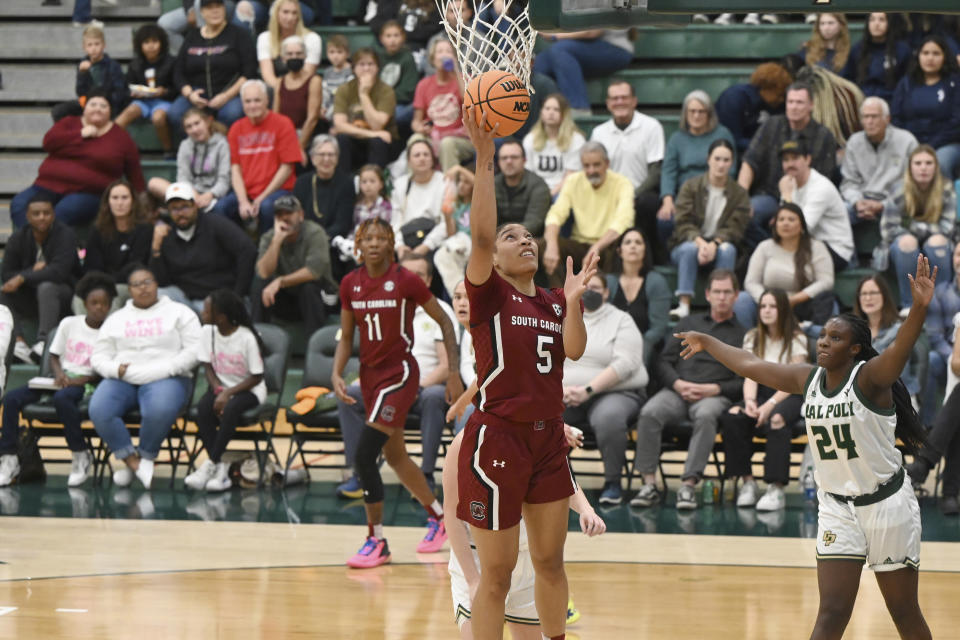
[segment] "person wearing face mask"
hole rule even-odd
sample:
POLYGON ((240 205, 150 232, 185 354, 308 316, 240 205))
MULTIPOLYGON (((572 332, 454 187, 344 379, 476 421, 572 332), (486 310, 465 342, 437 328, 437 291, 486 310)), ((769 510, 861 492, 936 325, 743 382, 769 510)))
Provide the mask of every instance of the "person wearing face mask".
POLYGON ((418 81, 413 101, 413 118, 411 126, 414 132, 430 139, 438 156, 442 170, 446 171, 451 167, 472 156, 474 152, 461 121, 460 106, 463 101, 463 81, 460 74, 455 71, 454 47, 448 40, 442 39, 434 42, 430 50, 430 59, 437 72, 418 81))
POLYGON ((563 416, 565 422, 594 432, 604 467, 604 485, 600 498, 600 504, 619 504, 622 500, 620 477, 625 463, 628 425, 635 419, 646 398, 646 388, 649 378, 643 360, 643 337, 629 314, 607 303, 609 292, 604 274, 598 271, 588 282, 582 297, 587 341, 586 349, 579 360, 566 359, 564 363, 563 400, 566 407, 563 416))
POLYGON ((282 56, 287 72, 277 82, 278 89, 274 94, 273 111, 286 116, 291 120, 298 133, 300 146, 304 151, 304 159, 298 167, 298 171, 307 166, 307 152, 314 133, 320 120, 322 107, 322 77, 316 74, 314 69, 306 65, 306 46, 303 39, 297 34, 285 39, 282 44, 282 56))

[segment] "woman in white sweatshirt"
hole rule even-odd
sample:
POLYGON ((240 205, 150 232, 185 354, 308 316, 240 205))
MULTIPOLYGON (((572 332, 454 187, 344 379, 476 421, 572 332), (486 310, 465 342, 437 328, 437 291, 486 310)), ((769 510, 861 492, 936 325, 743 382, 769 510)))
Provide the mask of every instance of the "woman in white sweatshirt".
POLYGON ((145 488, 150 489, 155 458, 180 410, 189 399, 191 373, 196 364, 201 332, 198 317, 189 307, 158 296, 156 278, 148 268, 138 268, 129 273, 128 282, 131 298, 125 306, 108 317, 101 328, 90 363, 102 379, 90 401, 89 414, 97 432, 116 456, 125 462, 125 466, 113 474, 117 486, 129 486, 135 474, 145 488), (138 447, 134 447, 122 416, 135 407, 139 407, 142 417, 138 447))

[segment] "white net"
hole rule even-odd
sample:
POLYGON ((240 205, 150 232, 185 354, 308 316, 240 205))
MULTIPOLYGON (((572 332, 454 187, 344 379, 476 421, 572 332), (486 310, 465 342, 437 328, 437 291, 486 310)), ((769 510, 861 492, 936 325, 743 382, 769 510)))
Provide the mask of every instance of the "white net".
POLYGON ((456 50, 461 71, 466 82, 490 70, 502 70, 511 72, 532 92, 530 84, 531 64, 537 32, 530 25, 527 0, 436 0, 443 25, 456 50))

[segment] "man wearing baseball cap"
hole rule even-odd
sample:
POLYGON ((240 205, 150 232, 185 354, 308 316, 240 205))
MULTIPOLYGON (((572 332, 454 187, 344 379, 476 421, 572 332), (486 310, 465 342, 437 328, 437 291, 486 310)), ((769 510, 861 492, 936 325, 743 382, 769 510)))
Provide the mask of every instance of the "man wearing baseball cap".
POLYGON ((238 227, 224 218, 212 213, 200 213, 195 201, 196 195, 191 185, 185 182, 175 182, 166 189, 165 199, 172 225, 160 222, 154 228, 150 266, 161 288, 160 293, 200 311, 205 297, 217 288, 231 288, 243 297, 248 293, 253 275, 256 250, 250 238, 238 227))

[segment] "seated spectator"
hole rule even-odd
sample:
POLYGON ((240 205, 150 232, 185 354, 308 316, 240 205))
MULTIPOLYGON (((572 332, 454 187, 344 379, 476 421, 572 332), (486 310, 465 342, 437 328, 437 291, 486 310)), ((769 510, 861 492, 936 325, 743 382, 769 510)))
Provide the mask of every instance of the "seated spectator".
POLYGON ((7 240, 0 270, 0 277, 3 283, 0 289, 0 304, 9 309, 14 316, 15 356, 26 363, 32 363, 31 354, 39 359, 42 355, 47 335, 68 312, 73 291, 74 278, 79 269, 76 236, 70 227, 55 219, 52 198, 41 193, 33 196, 27 205, 26 224, 16 229, 7 240), (36 341, 32 348, 25 340, 23 322, 25 317, 37 318, 36 341))
POLYGON ((153 226, 145 221, 135 194, 127 181, 120 180, 113 183, 105 190, 97 217, 87 236, 83 268, 86 273, 96 272, 104 273, 113 279, 116 290, 112 295, 116 309, 122 306, 130 296, 126 284, 130 270, 137 265, 142 265, 149 261, 153 230, 153 226))
POLYGON ((340 162, 345 172, 353 172, 355 168, 369 163, 384 167, 395 159, 403 147, 403 142, 399 137, 395 117, 396 101, 393 89, 379 79, 379 60, 375 50, 368 48, 360 48, 353 54, 352 63, 354 78, 338 88, 335 95, 332 134, 336 135, 340 148, 340 162))
POLYGON ((358 171, 358 190, 356 203, 353 216, 353 230, 349 236, 353 238, 356 231, 363 222, 372 218, 379 218, 389 223, 392 216, 392 205, 387 195, 383 175, 383 170, 375 165, 366 165, 358 171))
POLYGON ((267 388, 264 379, 263 344, 255 328, 242 298, 229 289, 217 289, 205 300, 202 318, 204 324, 199 355, 208 385, 207 391, 197 404, 197 429, 208 457, 196 470, 185 478, 184 483, 187 488, 212 492, 224 491, 232 487, 228 464, 222 461, 222 457, 239 425, 243 413, 262 404, 266 398, 267 388))
POLYGON ((911 55, 911 48, 902 38, 902 20, 897 13, 874 12, 869 14, 863 38, 852 47, 849 58, 842 74, 847 79, 856 83, 867 97, 876 96, 890 103, 899 80, 905 75, 911 55))
POLYGON ((256 267, 256 275, 251 291, 252 316, 255 322, 268 322, 275 316, 291 321, 302 320, 306 335, 310 336, 325 323, 326 313, 323 294, 325 286, 335 292, 330 263, 330 243, 326 233, 318 223, 304 219, 303 207, 293 195, 278 199, 274 227, 261 237, 256 267))
MULTIPOLYGON (((375 49, 381 61, 380 80, 392 88, 396 98, 395 118, 398 125, 408 126, 412 121, 414 109, 413 105, 414 95, 419 78, 417 64, 411 51, 406 45, 406 34, 399 22, 395 20, 388 20, 382 24, 378 33, 378 42, 375 49)), ((428 48, 432 49, 434 38, 428 48)), ((442 31, 439 36, 446 36, 442 31)))
MULTIPOLYGON (((282 59, 286 67, 286 72, 277 82, 277 89, 274 94, 273 111, 286 116, 291 120, 298 134, 300 146, 304 153, 300 164, 296 165, 298 170, 307 166, 307 152, 322 115, 322 77, 302 65, 306 54, 303 39, 295 35, 284 39, 282 46, 282 59)), ((289 5, 293 4, 292 0, 286 0, 289 5)))
POLYGON ((903 14, 906 20, 906 39, 913 52, 919 52, 923 42, 929 36, 936 35, 943 39, 947 49, 953 57, 960 55, 960 45, 958 45, 956 28, 951 29, 950 25, 945 20, 946 16, 916 12, 903 14))
POLYGON ((130 135, 111 121, 110 103, 103 94, 96 93, 88 96, 81 116, 67 116, 56 122, 44 136, 43 149, 48 154, 39 167, 37 178, 32 185, 14 196, 10 204, 10 214, 15 227, 23 227, 26 223, 27 204, 38 194, 54 204, 57 218, 66 225, 83 225, 94 219, 98 211, 101 194, 110 183, 125 176, 139 193, 145 185, 140 163, 140 155, 130 135))
MULTIPOLYGON (((251 7, 254 16, 244 18, 248 28, 254 33, 259 33, 269 28, 269 18, 272 13, 272 3, 268 0, 248 0, 247 4, 251 7)), ((328 2, 317 2, 317 0, 298 0, 298 12, 302 17, 302 23, 308 27, 313 24, 318 15, 318 9, 322 10, 326 5, 326 13, 330 14, 332 10, 332 4, 328 2)), ((327 25, 331 23, 332 15, 326 15, 321 23, 327 25)), ((239 18, 242 2, 238 7, 237 13, 239 18)))
POLYGON ((188 307, 158 295, 157 282, 152 270, 140 267, 131 272, 128 283, 132 299, 103 323, 93 349, 90 366, 102 379, 90 400, 89 415, 97 432, 115 456, 126 464, 113 474, 113 483, 119 487, 129 487, 135 475, 145 489, 149 490, 153 475, 154 461, 175 420, 190 399, 191 373, 196 364, 201 336, 197 315, 188 307), (136 407, 141 415, 138 446, 134 448, 123 416, 136 407))
POLYGON ((744 156, 738 176, 738 183, 751 193, 751 204, 756 227, 753 232, 758 238, 767 236, 770 220, 776 212, 781 197, 779 186, 783 173, 779 156, 785 141, 803 138, 811 159, 811 165, 819 174, 831 178, 836 170, 836 140, 826 127, 810 118, 813 108, 813 91, 809 85, 794 82, 787 90, 785 115, 770 117, 758 130, 744 156))
POLYGON ((426 76, 417 83, 413 103, 413 119, 411 125, 413 131, 428 138, 433 145, 443 172, 474 155, 474 148, 467 136, 462 121, 461 106, 463 102, 463 81, 455 69, 455 54, 453 46, 447 39, 435 40, 428 54, 436 70, 435 74, 426 76))
POLYGON ((218 201, 213 211, 240 223, 250 229, 258 229, 262 233, 273 226, 273 207, 276 199, 292 192, 296 179, 293 167, 302 161, 303 157, 292 122, 286 116, 269 111, 266 85, 260 80, 251 80, 244 83, 241 93, 245 117, 237 121, 231 126, 227 136, 230 146, 232 191, 218 201))
MULTIPOLYGON (((169 121, 178 129, 187 110, 192 106, 215 112, 217 120, 228 127, 243 116, 243 108, 239 94, 244 81, 257 77, 257 67, 254 46, 249 32, 243 28, 227 22, 227 13, 222 0, 201 0, 201 12, 204 22, 202 27, 188 30, 174 66, 174 83, 179 93, 168 114, 169 121)), ((177 130, 178 137, 182 137, 184 132, 177 130)))
POLYGON ((900 309, 911 307, 912 296, 909 277, 910 267, 915 268, 920 251, 929 259, 931 268, 936 267, 940 276, 946 280, 951 278, 951 256, 956 237, 957 199, 952 184, 944 178, 938 166, 938 158, 932 147, 923 143, 910 153, 902 186, 884 204, 881 216, 881 244, 875 252, 876 262, 875 269, 886 270, 888 259, 884 253, 888 251, 900 289, 900 309))
MULTIPOLYGON (((200 10, 202 0, 181 0, 182 6, 170 10, 164 13, 158 18, 157 23, 166 33, 170 44, 171 52, 176 54, 182 46, 185 34, 192 28, 203 26, 204 22, 203 14, 200 10)), ((248 30, 253 26, 242 18, 249 15, 247 9, 252 12, 249 1, 245 0, 224 0, 228 19, 234 24, 248 30), (238 4, 241 5, 241 11, 238 17, 236 10, 238 4)))
POLYGON ((626 460, 628 424, 635 419, 645 399, 648 376, 643 360, 643 337, 630 316, 609 303, 609 292, 605 275, 599 272, 589 280, 585 293, 583 319, 587 337, 587 348, 578 360, 566 359, 564 363, 563 380, 564 422, 594 431, 604 468, 604 484, 599 500, 601 504, 620 504, 622 497, 620 479, 626 460))
POLYGON ((560 92, 568 98, 575 115, 589 115, 590 105, 586 84, 586 78, 606 76, 627 67, 633 58, 634 48, 628 29, 593 29, 591 30, 551 34, 546 37, 552 44, 538 53, 534 61, 534 71, 552 77, 556 82, 560 92))
POLYGON ((306 218, 320 224, 325 230, 329 238, 352 236, 353 226, 353 209, 356 193, 352 176, 340 168, 339 160, 340 148, 336 138, 330 135, 322 134, 314 137, 310 150, 311 161, 315 172, 301 175, 296 180, 293 191, 298 200, 303 204, 306 218))
MULTIPOLYGON (((665 243, 672 233, 675 222, 677 192, 689 179, 708 173, 708 157, 715 141, 721 139, 728 140, 733 151, 734 140, 732 134, 718 122, 715 110, 709 96, 701 90, 696 90, 685 96, 681 112, 680 129, 672 134, 667 144, 660 180, 660 208, 657 213, 658 240, 665 243)), ((732 175, 736 174, 735 151, 728 170, 732 175)))
POLYGON ((881 97, 870 97, 863 102, 860 109, 863 130, 850 137, 847 143, 841 168, 843 179, 839 188, 848 211, 851 225, 855 226, 861 223, 877 223, 883 210, 883 204, 901 185, 907 164, 907 157, 917 146, 916 138, 910 132, 890 125, 889 106, 881 97))
MULTIPOLYGON (((742 380, 704 351, 687 360, 680 357, 680 340, 673 335, 667 337, 666 344, 656 364, 663 387, 642 408, 637 422, 636 471, 642 474, 644 483, 630 506, 647 507, 659 503, 662 498, 655 485, 656 474, 660 457, 662 432, 665 427, 689 420, 694 424, 676 504, 677 509, 696 509, 698 505, 695 487, 701 478, 714 445, 719 418, 742 394, 742 380)), ((729 345, 740 347, 746 330, 733 317, 733 303, 737 296, 738 284, 734 272, 717 269, 709 275, 706 294, 710 309, 706 314, 696 313, 680 320, 674 329, 675 333, 691 330, 707 333, 729 345)))
MULTIPOLYGON (((57 418, 63 425, 65 438, 72 457, 71 470, 67 482, 68 487, 77 487, 87 480, 93 467, 93 456, 82 433, 82 416, 79 406, 82 400, 89 395, 88 391, 99 379, 90 362, 99 330, 110 311, 115 293, 113 279, 102 273, 90 272, 77 283, 76 294, 83 300, 85 315, 68 316, 61 321, 50 348, 50 370, 59 389, 52 394, 52 403, 56 410, 57 418)), ((3 418, 0 436, 0 486, 7 486, 17 479, 20 469, 17 452, 21 413, 24 406, 40 401, 46 393, 24 386, 6 392, 3 397, 3 418)), ((0 307, 0 318, 10 313, 4 307, 0 307)), ((9 327, 6 334, 9 339, 9 327)))
POLYGON ((680 189, 676 209, 676 227, 670 240, 671 260, 678 268, 677 295, 680 304, 670 314, 681 319, 689 315, 698 269, 706 267, 732 271, 736 264, 738 249, 750 218, 749 195, 730 176, 734 153, 732 143, 723 138, 713 141, 708 150, 707 173, 687 180, 680 189))
POLYGON ((921 417, 925 425, 932 425, 938 406, 938 396, 947 380, 954 344, 955 330, 953 320, 960 311, 960 242, 954 246, 952 259, 954 278, 941 280, 936 286, 936 292, 929 306, 925 322, 925 327, 930 347, 928 359, 927 379, 922 386, 921 417))
POLYGON ((525 153, 523 145, 514 140, 507 139, 500 147, 497 153, 499 171, 494 178, 494 184, 497 207, 497 226, 512 223, 522 224, 534 237, 541 237, 544 232, 544 222, 551 203, 550 190, 544 179, 525 167, 525 153))
POLYGON ((949 52, 943 39, 938 36, 931 36, 924 39, 907 75, 900 80, 896 88, 891 106, 893 124, 912 132, 919 142, 935 148, 941 171, 951 181, 957 178, 960 170, 960 71, 956 60, 949 52))
MULTIPOLYGON (((870 326, 873 348, 879 353, 891 346, 903 323, 897 312, 895 300, 884 278, 880 274, 874 273, 862 278, 857 286, 853 307, 853 313, 866 320, 870 326)), ((900 376, 910 395, 917 395, 921 386, 917 375, 921 359, 926 363, 928 349, 924 346, 915 343, 911 357, 900 376)))
POLYGON ((806 145, 806 141, 802 139, 784 141, 780 152, 783 174, 777 187, 784 203, 796 203, 801 209, 811 236, 824 242, 830 252, 836 272, 846 268, 854 256, 854 242, 848 213, 838 190, 829 179, 812 167, 812 157, 806 145))
MULTIPOLYGON (((610 161, 610 167, 613 171, 626 177, 634 187, 636 226, 641 227, 649 238, 656 238, 656 213, 659 207, 661 168, 665 150, 663 127, 658 120, 637 111, 637 99, 632 86, 627 81, 614 79, 607 87, 606 107, 613 117, 592 130, 590 140, 604 144, 610 161)), ((661 256, 654 254, 654 260, 659 263, 665 261, 666 255, 661 256)))
POLYGON ((326 58, 330 65, 323 70, 323 115, 328 125, 332 122, 334 117, 335 95, 339 88, 354 78, 353 69, 350 63, 350 53, 349 42, 344 34, 333 34, 328 39, 326 50, 326 58))
POLYGON ((397 255, 401 261, 411 250, 420 255, 425 255, 438 248, 447 234, 442 215, 442 206, 444 191, 444 178, 442 173, 434 169, 436 162, 432 146, 426 139, 418 138, 411 141, 407 149, 407 164, 409 173, 400 178, 393 187, 391 207, 391 224, 394 230, 397 255))
POLYGON ((741 325, 748 327, 756 325, 757 306, 763 291, 782 290, 786 292, 793 313, 800 321, 809 321, 818 326, 824 325, 833 312, 834 298, 832 292, 834 284, 834 270, 830 252, 825 243, 811 237, 803 210, 795 204, 784 203, 776 215, 772 229, 772 237, 760 243, 750 257, 744 287, 733 308, 741 325))
POLYGON ((581 170, 579 152, 586 140, 573 120, 569 103, 562 94, 556 93, 547 96, 544 100, 538 118, 531 131, 523 137, 523 151, 526 158, 526 168, 544 180, 550 189, 550 196, 556 198, 567 176, 581 170))
POLYGON ((175 229, 164 223, 158 223, 154 228, 151 249, 150 268, 163 295, 176 302, 189 305, 198 313, 202 310, 203 300, 213 291, 219 288, 231 288, 243 297, 248 293, 253 276, 256 248, 246 234, 235 225, 212 213, 199 213, 195 193, 188 183, 173 183, 167 191, 166 202, 175 229))
POLYGON ((395 21, 403 25, 407 46, 413 52, 419 66, 425 57, 428 41, 435 35, 443 31, 436 3, 429 0, 381 0, 367 4, 366 22, 376 36, 387 21, 395 21))
POLYGON ((460 338, 460 369, 461 379, 466 390, 464 394, 468 399, 461 398, 456 404, 463 404, 463 412, 455 419, 454 433, 460 433, 476 406, 472 403, 471 385, 476 383, 477 378, 476 367, 476 355, 474 351, 469 318, 470 307, 464 279, 455 286, 452 298, 452 307, 459 326, 458 331, 460 338))
POLYGON ((672 298, 665 277, 653 269, 652 251, 648 251, 648 243, 640 230, 633 226, 624 232, 618 240, 614 272, 606 275, 609 303, 628 313, 643 335, 644 349, 644 362, 648 368, 652 368, 654 354, 658 353, 666 336, 669 320, 668 310, 672 298))
POLYGON ((584 170, 569 177, 546 217, 544 234, 545 246, 542 256, 542 265, 552 287, 562 286, 566 273, 566 257, 573 257, 574 269, 578 270, 584 257, 591 253, 599 254, 601 268, 610 269, 614 252, 612 245, 633 222, 632 195, 632 184, 626 177, 611 170, 607 152, 603 144, 591 140, 581 148, 581 163, 584 170), (560 228, 572 214, 574 219, 570 238, 559 237, 560 228))
POLYGON ((460 165, 454 165, 446 174, 446 185, 444 198, 441 208, 446 236, 434 254, 433 258, 435 269, 440 276, 447 292, 452 298, 455 284, 463 279, 471 250, 470 226, 469 222, 474 183, 474 174, 460 165))
POLYGON ((799 54, 804 60, 806 64, 812 66, 816 65, 838 74, 845 68, 850 54, 851 47, 849 30, 846 17, 843 13, 818 13, 815 20, 811 37, 802 47, 799 54))
POLYGON ((752 74, 749 83, 735 84, 724 90, 716 100, 715 107, 719 123, 725 126, 733 135, 738 156, 742 157, 746 152, 752 139, 761 125, 771 116, 783 114, 786 88, 794 81, 789 73, 780 63, 768 62, 759 65, 752 74))
POLYGON ((282 44, 293 35, 299 37, 302 55, 296 58, 303 60, 300 70, 305 78, 310 78, 315 75, 320 63, 322 48, 322 43, 319 34, 306 28, 304 19, 301 13, 301 3, 296 0, 282 0, 272 3, 267 29, 258 35, 256 41, 256 50, 260 76, 267 85, 277 90, 281 78, 287 71, 296 71, 283 57, 282 44))
MULTIPOLYGON (((202 109, 197 107, 192 107, 184 114, 182 124, 187 136, 180 144, 177 155, 177 167, 176 182, 189 183, 196 193, 196 202, 199 209, 205 212, 212 210, 219 200, 228 194, 231 188, 230 175, 230 147, 225 135, 226 131, 221 123, 213 121, 213 117, 202 109)), ((156 200, 163 201, 171 182, 161 177, 152 177, 148 183, 148 191, 156 200)))
POLYGON ((121 111, 114 122, 123 129, 142 118, 151 120, 165 156, 172 156, 173 145, 167 115, 175 94, 173 87, 173 75, 174 57, 170 55, 166 32, 155 24, 147 24, 140 27, 134 34, 134 57, 131 61, 126 76, 132 102, 121 111))
POLYGON ((960 425, 960 394, 957 383, 960 378, 960 338, 960 313, 951 322, 951 331, 954 336, 953 348, 948 362, 946 387, 943 407, 937 414, 925 446, 906 468, 914 486, 921 487, 925 483, 930 470, 937 467, 942 457, 945 461, 942 473, 942 494, 939 500, 940 509, 944 515, 957 515, 960 511, 960 502, 957 497, 960 492, 960 440, 957 436, 960 425))
MULTIPOLYGON (((742 481, 737 498, 737 507, 755 507, 759 511, 775 511, 785 508, 784 487, 789 483, 791 440, 794 426, 800 418, 804 399, 802 395, 792 394, 761 385, 746 377, 743 381, 743 401, 732 407, 720 419, 725 455, 725 478, 738 478, 742 481), (763 481, 768 484, 765 494, 758 499, 759 490, 752 472, 753 439, 755 435, 765 438, 764 469, 763 481)), ((743 348, 765 361, 782 364, 800 364, 809 360, 807 338, 797 326, 786 292, 777 289, 765 291, 760 297, 759 322, 744 335, 743 348)))
POLYGON ((105 52, 105 38, 102 26, 91 24, 83 29, 82 42, 85 55, 77 67, 76 86, 76 94, 79 99, 57 104, 52 111, 52 116, 55 123, 65 116, 81 116, 86 98, 94 93, 99 93, 106 97, 110 105, 111 113, 118 114, 127 106, 130 96, 126 80, 121 65, 105 52))

